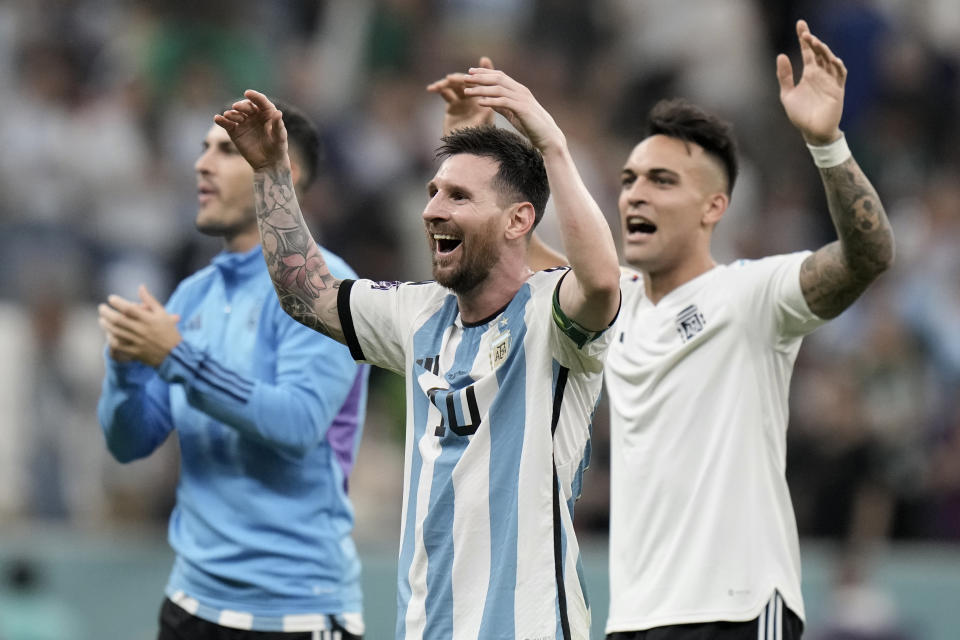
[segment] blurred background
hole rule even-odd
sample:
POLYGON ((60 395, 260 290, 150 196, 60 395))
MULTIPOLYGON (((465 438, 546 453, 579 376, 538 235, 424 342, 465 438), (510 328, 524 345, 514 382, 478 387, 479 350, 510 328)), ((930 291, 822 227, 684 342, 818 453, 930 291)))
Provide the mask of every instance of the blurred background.
MULTIPOLYGON (((897 264, 854 307, 805 341, 793 381, 788 473, 803 543, 808 639, 957 639, 960 603, 960 7, 955 0, 205 0, 6 0, 0 3, 0 588, 0 640, 152 638, 171 555, 164 538, 179 465, 174 441, 143 462, 120 466, 106 452, 94 411, 104 364, 95 307, 109 292, 131 297, 143 281, 161 298, 220 249, 220 241, 195 232, 196 195, 193 165, 213 114, 250 87, 299 105, 314 117, 322 132, 327 170, 303 203, 312 229, 362 275, 376 279, 417 280, 430 277, 420 217, 444 111, 441 99, 423 89, 434 78, 473 65, 482 54, 532 89, 565 131, 581 171, 619 236, 616 202, 620 166, 640 136, 646 110, 661 97, 686 96, 735 123, 743 170, 729 211, 716 232, 715 256, 722 261, 819 247, 834 237, 817 171, 778 102, 774 57, 784 51, 798 64, 794 21, 803 16, 849 67, 843 127, 856 157, 878 189, 897 234, 897 264)), ((356 535, 365 563, 367 638, 392 636, 402 468, 403 392, 400 377, 375 372, 366 428, 351 488, 356 507, 356 535)), ((577 512, 598 639, 606 616, 607 414, 602 401, 594 426, 594 456, 577 512)), ((548 214, 540 234, 560 246, 548 214)))

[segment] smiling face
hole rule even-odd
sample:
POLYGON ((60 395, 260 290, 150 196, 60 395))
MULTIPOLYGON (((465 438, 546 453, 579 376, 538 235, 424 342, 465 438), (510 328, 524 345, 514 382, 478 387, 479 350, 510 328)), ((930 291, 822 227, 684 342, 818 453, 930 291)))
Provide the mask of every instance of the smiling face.
MULTIPOLYGON (((247 162, 237 151, 225 130, 213 124, 203 140, 203 151, 195 163, 198 197, 197 229, 206 234, 225 237, 228 245, 240 236, 244 238, 252 234, 254 240, 250 247, 258 242, 254 203, 253 170, 247 162)), ((243 251, 245 246, 236 248, 243 251)))
POLYGON ((431 251, 434 280, 458 294, 469 293, 486 279, 499 260, 506 240, 504 230, 508 213, 502 202, 502 196, 492 184, 498 169, 497 163, 490 158, 467 154, 457 154, 446 159, 427 186, 429 200, 423 214, 428 243, 431 251))
POLYGON ((619 204, 625 260, 631 265, 653 276, 674 271, 684 271, 690 265, 699 265, 710 261, 710 237, 713 227, 720 218, 729 200, 725 192, 726 185, 724 171, 719 161, 709 155, 699 145, 663 135, 654 135, 640 142, 632 151, 622 171, 619 204))

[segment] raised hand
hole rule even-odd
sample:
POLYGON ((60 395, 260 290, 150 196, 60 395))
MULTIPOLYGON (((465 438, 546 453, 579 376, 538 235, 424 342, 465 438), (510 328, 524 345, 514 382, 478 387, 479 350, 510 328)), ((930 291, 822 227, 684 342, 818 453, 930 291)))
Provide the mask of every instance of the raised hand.
MULTIPOLYGON (((467 127, 493 124, 495 112, 491 108, 481 106, 476 97, 468 97, 465 92, 467 73, 451 73, 427 86, 427 91, 440 95, 446 103, 446 107, 443 125, 443 135, 447 135, 457 129, 467 127)), ((493 69, 493 63, 489 57, 484 56, 479 59, 478 68, 493 69)))
POLYGON ((479 106, 491 108, 503 116, 541 152, 565 147, 565 137, 550 114, 538 103, 529 89, 500 70, 477 67, 469 69, 465 82, 464 95, 476 99, 479 106))
POLYGON ((245 99, 235 103, 221 115, 214 115, 214 122, 226 130, 237 149, 255 171, 269 168, 289 165, 287 138, 287 133, 282 120, 282 114, 265 95, 254 90, 248 90, 244 92, 245 99))
POLYGON ((99 304, 98 309, 100 326, 106 333, 112 357, 119 361, 135 360, 152 367, 159 366, 182 339, 177 327, 180 316, 168 313, 159 301, 152 296, 145 286, 141 285, 139 289, 140 304, 133 302, 116 295, 108 296, 108 304, 99 304))
POLYGON ((795 85, 793 72, 789 59, 785 54, 779 54, 776 60, 781 102, 790 121, 798 129, 809 144, 824 145, 838 139, 841 135, 839 125, 843 110, 844 88, 847 70, 841 59, 834 55, 827 45, 811 33, 805 20, 798 20, 797 30, 803 65, 800 82, 795 85))

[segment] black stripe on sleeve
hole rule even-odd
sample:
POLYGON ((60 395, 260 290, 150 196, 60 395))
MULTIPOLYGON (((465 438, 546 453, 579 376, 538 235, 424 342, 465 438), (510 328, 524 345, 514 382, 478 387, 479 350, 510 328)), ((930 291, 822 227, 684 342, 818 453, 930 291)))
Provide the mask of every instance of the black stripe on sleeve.
POLYGON ((225 384, 234 386, 240 391, 248 395, 253 393, 254 383, 233 372, 226 369, 217 363, 208 358, 200 361, 199 366, 200 370, 199 374, 202 376, 204 371, 208 372, 210 376, 220 380, 225 384))
POLYGON ((186 362, 180 355, 172 351, 169 357, 171 357, 192 373, 196 379, 201 380, 211 387, 229 396, 242 404, 246 404, 248 400, 247 396, 240 392, 216 381, 209 376, 203 375, 199 367, 186 362))
POLYGON ((355 281, 351 279, 346 279, 341 281, 338 292, 337 301, 338 313, 342 329, 346 343, 349 348, 352 357, 358 361, 364 361, 365 358, 355 330, 350 309, 350 292, 355 281))

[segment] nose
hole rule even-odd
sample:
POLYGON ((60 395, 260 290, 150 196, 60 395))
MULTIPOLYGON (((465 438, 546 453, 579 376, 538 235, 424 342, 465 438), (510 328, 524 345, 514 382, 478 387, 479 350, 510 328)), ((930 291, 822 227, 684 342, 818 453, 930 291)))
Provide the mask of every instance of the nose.
POLYGON ((440 195, 438 194, 429 199, 422 213, 423 219, 426 223, 447 221, 450 217, 450 214, 442 204, 440 195))
POLYGON ((209 148, 203 151, 197 159, 194 167, 196 173, 203 175, 211 174, 212 170, 211 149, 209 148))
POLYGON ((633 207, 639 207, 649 203, 645 186, 643 180, 637 179, 628 188, 624 190, 623 194, 627 204, 633 207))

